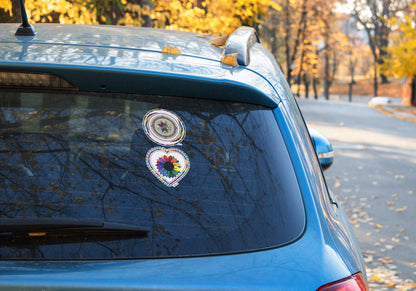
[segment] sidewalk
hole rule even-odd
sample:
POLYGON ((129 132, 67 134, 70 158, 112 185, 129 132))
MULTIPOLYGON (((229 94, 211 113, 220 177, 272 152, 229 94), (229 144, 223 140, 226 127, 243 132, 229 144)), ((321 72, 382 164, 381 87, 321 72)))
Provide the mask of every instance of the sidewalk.
POLYGON ((368 105, 385 114, 401 119, 407 120, 412 122, 416 122, 416 107, 412 107, 401 104, 401 98, 376 97, 371 99, 368 103, 368 105))
MULTIPOLYGON (((406 106, 401 103, 401 98, 395 97, 379 97, 357 96, 353 96, 351 103, 358 103, 367 104, 371 107, 385 114, 401 119, 407 120, 412 122, 416 122, 416 107, 412 107, 406 106)), ((330 95, 329 101, 349 102, 348 96, 340 95, 330 95)), ((319 96, 318 100, 326 100, 321 96, 319 96)), ((305 99, 302 96, 301 99, 305 99)))

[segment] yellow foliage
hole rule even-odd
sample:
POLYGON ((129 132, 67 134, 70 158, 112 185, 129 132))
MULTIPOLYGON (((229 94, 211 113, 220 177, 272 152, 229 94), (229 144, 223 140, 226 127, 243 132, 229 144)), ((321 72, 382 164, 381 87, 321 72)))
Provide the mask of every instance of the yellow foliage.
POLYGON ((409 17, 405 17, 405 22, 400 24, 400 35, 394 39, 395 43, 392 47, 388 48, 388 52, 390 53, 389 57, 384 59, 384 63, 381 67, 382 72, 388 75, 394 75, 397 77, 416 77, 416 30, 412 24, 416 19, 412 19, 409 17))
POLYGON ((12 16, 12 2, 10 1, 6 1, 2 0, 4 1, 0 1, 0 9, 3 9, 5 12, 9 12, 9 15, 12 16))
POLYGON ((172 1, 170 0, 155 0, 152 17, 155 27, 163 27, 167 23, 166 29, 178 29, 204 33, 208 32, 217 33, 221 32, 226 33, 230 33, 238 27, 242 25, 248 25, 252 26, 256 23, 258 16, 265 15, 268 6, 278 11, 281 7, 271 0, 239 0, 235 1, 223 0, 204 0, 200 1, 194 0, 172 1))
POLYGON ((51 1, 45 0, 25 0, 25 6, 29 17, 31 22, 54 22, 50 12, 56 12, 59 16, 58 21, 61 23, 71 23, 88 24, 97 23, 95 15, 91 13, 82 5, 64 0, 55 0, 51 1))
MULTIPOLYGON (((25 4, 30 22, 51 22, 84 24, 115 23, 125 25, 134 25, 139 26, 144 24, 143 17, 150 17, 153 26, 170 29, 186 30, 203 33, 209 32, 217 34, 221 32, 225 34, 230 33, 243 24, 252 26, 260 22, 260 16, 265 16, 269 8, 278 11, 282 8, 272 0, 236 0, 232 1, 226 0, 153 0, 151 5, 134 4, 132 0, 59 0, 26 0, 25 4), (114 17, 114 6, 118 11, 118 17, 114 17)), ((12 0, 0 0, 0 8, 7 12, 12 13, 12 0)))

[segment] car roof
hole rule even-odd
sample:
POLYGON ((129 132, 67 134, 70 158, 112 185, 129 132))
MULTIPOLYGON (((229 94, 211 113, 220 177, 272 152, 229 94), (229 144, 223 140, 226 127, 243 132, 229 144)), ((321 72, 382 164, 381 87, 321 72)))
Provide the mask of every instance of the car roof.
POLYGON ((256 43, 251 48, 252 62, 247 66, 235 67, 221 63, 223 49, 210 45, 210 38, 195 33, 148 28, 120 26, 41 24, 35 24, 37 33, 34 37, 14 35, 19 24, 0 24, 0 70, 27 72, 48 72, 63 77, 80 90, 84 91, 100 91, 182 96, 218 99, 247 102, 273 107, 277 106, 281 97, 277 89, 280 77, 271 72, 275 69, 274 59, 264 55, 264 47, 256 43), (167 54, 160 51, 167 46, 179 48, 180 55, 167 54))

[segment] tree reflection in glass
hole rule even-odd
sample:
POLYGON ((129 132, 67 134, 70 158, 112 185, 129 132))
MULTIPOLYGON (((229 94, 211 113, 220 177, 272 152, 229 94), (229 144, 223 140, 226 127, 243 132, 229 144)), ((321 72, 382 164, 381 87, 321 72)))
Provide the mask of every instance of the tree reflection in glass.
POLYGON ((111 237, 101 241, 83 237, 78 241, 62 242, 29 239, 16 245, 11 240, 0 239, 0 254, 2 258, 17 259, 27 258, 50 259, 139 258, 189 256, 246 251, 279 246, 295 239, 301 234, 305 223, 303 206, 295 174, 272 110, 258 105, 180 98, 111 94, 22 93, 1 91, 0 166, 1 183, 0 192, 0 216, 11 218, 59 218, 94 219, 142 226, 151 229, 147 237, 135 238, 111 237), (188 155, 191 165, 189 171, 176 187, 167 187, 150 172, 146 165, 146 153, 156 145, 145 135, 141 125, 143 117, 150 109, 164 108, 180 116, 186 127, 186 136, 182 143, 174 146, 188 155))

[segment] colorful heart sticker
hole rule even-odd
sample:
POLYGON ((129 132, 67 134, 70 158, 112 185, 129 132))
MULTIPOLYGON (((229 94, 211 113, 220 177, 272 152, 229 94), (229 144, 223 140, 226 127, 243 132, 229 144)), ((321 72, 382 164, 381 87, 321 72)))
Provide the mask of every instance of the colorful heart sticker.
POLYGON ((190 166, 189 160, 187 156, 184 152, 180 150, 175 148, 171 148, 167 149, 161 147, 157 147, 149 150, 146 155, 146 162, 147 166, 152 173, 164 184, 169 187, 176 187, 181 179, 183 179, 189 170, 190 166))
POLYGON ((167 110, 161 109, 155 109, 146 113, 143 119, 142 124, 145 134, 154 142, 160 145, 165 146, 172 146, 180 143, 185 137, 186 132, 184 123, 177 115, 167 110))

